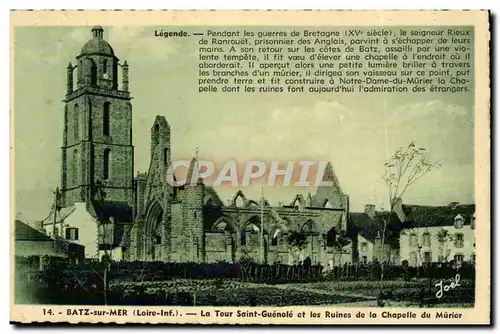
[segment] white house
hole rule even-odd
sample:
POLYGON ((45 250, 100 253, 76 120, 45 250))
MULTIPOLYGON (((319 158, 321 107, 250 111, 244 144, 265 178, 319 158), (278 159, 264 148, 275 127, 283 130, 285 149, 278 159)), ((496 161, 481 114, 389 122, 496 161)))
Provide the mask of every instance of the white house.
POLYGON ((436 262, 448 262, 453 260, 457 265, 465 261, 471 262, 475 262, 475 205, 461 205, 457 203, 452 203, 447 206, 427 206, 403 205, 403 210, 406 215, 406 221, 409 228, 403 230, 400 235, 400 257, 401 261, 407 260, 410 266, 418 266, 423 263, 436 262))
POLYGON ((109 206, 105 205, 101 208, 95 205, 89 205, 83 202, 76 202, 73 206, 62 208, 56 213, 55 221, 53 211, 42 223, 43 228, 49 237, 59 237, 71 242, 79 244, 85 247, 85 258, 101 259, 106 253, 115 261, 119 261, 123 259, 123 252, 128 234, 128 226, 118 223, 126 219, 121 217, 130 213, 114 210, 110 212, 109 208, 117 206, 109 206), (102 219, 97 219, 98 215, 102 219), (103 221, 106 223, 99 223, 103 221))
POLYGON ((397 227, 401 226, 401 222, 398 215, 394 212, 389 222, 389 212, 385 211, 376 211, 375 205, 368 203, 365 207, 365 211, 361 213, 353 212, 349 214, 351 234, 353 236, 354 254, 353 258, 361 263, 367 263, 375 261, 394 263, 398 263, 398 252, 393 245, 392 241, 394 237, 392 231, 397 227), (391 228, 386 228, 386 237, 383 245, 382 242, 383 227, 385 220, 391 228))

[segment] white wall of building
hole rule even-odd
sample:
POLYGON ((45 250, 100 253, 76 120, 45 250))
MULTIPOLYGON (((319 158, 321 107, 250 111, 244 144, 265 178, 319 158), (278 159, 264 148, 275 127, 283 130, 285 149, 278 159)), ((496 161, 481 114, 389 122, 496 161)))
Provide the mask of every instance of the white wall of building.
POLYGON ((455 256, 462 256, 463 261, 475 261, 475 230, 471 228, 471 225, 465 225, 460 228, 453 226, 424 227, 405 230, 400 236, 400 261, 408 260, 410 266, 417 266, 429 259, 432 262, 439 262, 440 256, 444 256, 444 261, 448 262, 455 259, 455 256), (453 240, 448 241, 441 246, 436 235, 443 229, 447 230, 453 240), (463 239, 463 246, 456 242, 457 234, 461 234, 463 239), (430 234, 430 244, 424 242, 424 233, 430 234), (419 246, 421 247, 419 253, 419 246))
POLYGON ((373 261, 374 248, 374 244, 362 236, 358 234, 357 240, 358 252, 358 256, 359 262, 364 263, 364 262, 368 263, 373 261))
MULTIPOLYGON (((56 223, 57 234, 65 239, 66 235, 66 229, 71 228, 78 228, 78 240, 67 240, 82 245, 85 247, 85 258, 98 258, 99 254, 98 247, 98 224, 92 215, 87 211, 85 202, 78 202, 74 204, 74 210, 65 217, 63 215, 63 229, 61 232, 61 222, 56 223)), ((50 222, 46 221, 44 227, 47 235, 52 236, 53 226, 50 222)), ((120 255, 121 257, 121 250, 120 255)))

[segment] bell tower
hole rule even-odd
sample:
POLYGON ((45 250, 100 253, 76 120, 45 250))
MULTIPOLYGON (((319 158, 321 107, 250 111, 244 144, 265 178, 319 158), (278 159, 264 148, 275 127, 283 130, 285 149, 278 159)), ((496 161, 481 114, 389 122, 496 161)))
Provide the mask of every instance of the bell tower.
POLYGON ((88 202, 95 199, 96 185, 102 186, 106 195, 105 200, 133 204, 133 160, 134 148, 132 144, 132 107, 128 84, 128 62, 120 63, 109 43, 104 40, 104 28, 97 26, 91 29, 92 38, 83 46, 74 66, 70 63, 67 68, 67 90, 65 99, 61 178, 62 204, 67 207, 75 202, 88 202), (119 72, 122 80, 121 87, 118 83, 119 72))

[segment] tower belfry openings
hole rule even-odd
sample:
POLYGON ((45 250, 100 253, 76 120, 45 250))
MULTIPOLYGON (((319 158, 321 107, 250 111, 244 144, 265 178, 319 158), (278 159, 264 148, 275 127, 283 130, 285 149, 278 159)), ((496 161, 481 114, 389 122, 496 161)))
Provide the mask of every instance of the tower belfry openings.
POLYGON ((64 123, 62 153, 61 180, 62 205, 68 206, 81 201, 88 202, 95 199, 95 184, 102 183, 107 194, 106 200, 133 204, 133 161, 132 130, 132 110, 130 93, 128 92, 129 66, 125 61, 121 64, 112 47, 104 38, 104 29, 98 25, 91 29, 91 39, 84 44, 79 55, 75 56, 77 61, 74 67, 71 62, 67 67, 67 86, 64 113, 64 123), (119 68, 122 72, 123 86, 127 90, 119 90, 117 81, 119 68), (76 88, 74 84, 74 71, 77 72, 76 88))

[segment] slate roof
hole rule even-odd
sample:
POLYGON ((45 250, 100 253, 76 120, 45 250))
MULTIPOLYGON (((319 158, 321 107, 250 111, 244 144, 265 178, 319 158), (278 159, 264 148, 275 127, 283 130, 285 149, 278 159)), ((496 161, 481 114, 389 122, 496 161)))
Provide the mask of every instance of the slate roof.
POLYGON ((368 215, 364 213, 359 213, 353 212, 349 214, 349 217, 351 224, 348 224, 348 230, 349 228, 348 234, 352 235, 359 234, 369 241, 374 242, 377 235, 377 228, 372 220, 368 215))
MULTIPOLYGON (((389 216, 389 212, 381 211, 376 211, 374 217, 372 218, 365 213, 361 213, 351 212, 349 215, 350 224, 348 224, 348 234, 352 236, 358 234, 360 235, 372 243, 374 243, 376 238, 379 233, 382 234, 384 222, 389 216)), ((388 220, 388 225, 386 231, 386 237, 392 241, 395 240, 395 236, 399 235, 399 231, 403 229, 406 225, 406 223, 402 223, 399 219, 396 213, 393 213, 390 220, 388 220)))
POLYGON ((15 220, 15 240, 21 240, 25 241, 29 240, 34 241, 47 241, 52 240, 50 237, 39 231, 31 227, 25 223, 19 220, 15 220))
MULTIPOLYGON (((44 242, 49 241, 53 243, 54 239, 35 229, 20 220, 15 220, 15 241, 42 241, 44 242)), ((84 246, 65 240, 61 238, 57 238, 55 246, 56 250, 68 253, 77 253, 83 256, 84 252, 84 246)))
MULTIPOLYGON (((67 207, 59 208, 59 211, 57 212, 56 219, 56 223, 59 223, 65 219, 72 214, 75 210, 75 206, 69 206, 67 207)), ((43 220, 43 225, 52 224, 54 220, 54 207, 52 206, 51 210, 48 216, 43 220)))
POLYGON ((456 204, 452 204, 445 206, 430 206, 408 205, 403 205, 403 210, 407 218, 406 220, 409 227, 430 227, 449 226, 453 226, 455 217, 459 214, 464 218, 464 225, 471 225, 471 219, 475 212, 475 204, 456 204))
MULTIPOLYGON (((127 247, 130 245, 130 235, 131 225, 133 221, 133 209, 126 202, 112 201, 106 201, 102 204, 101 201, 93 200, 92 204, 95 216, 99 221, 103 220, 109 222, 111 217, 113 217, 116 224, 112 224, 113 228, 111 233, 111 228, 109 224, 105 227, 107 229, 106 240, 101 240, 99 247, 103 250, 104 244, 111 245, 114 247, 122 246, 127 247)), ((103 225, 99 227, 104 229, 103 225)))
POLYGON ((92 203, 95 213, 97 220, 108 220, 109 222, 110 217, 114 217, 115 222, 127 223, 131 223, 133 219, 133 211, 132 207, 125 202, 113 201, 106 201, 103 203, 97 200, 93 200, 92 203))

